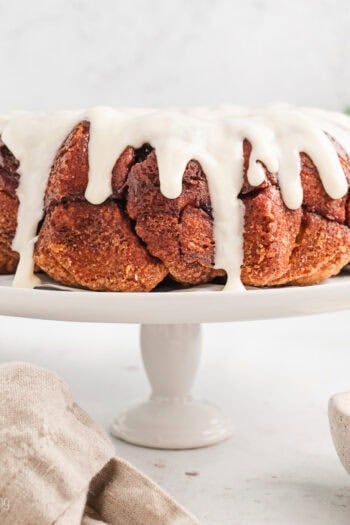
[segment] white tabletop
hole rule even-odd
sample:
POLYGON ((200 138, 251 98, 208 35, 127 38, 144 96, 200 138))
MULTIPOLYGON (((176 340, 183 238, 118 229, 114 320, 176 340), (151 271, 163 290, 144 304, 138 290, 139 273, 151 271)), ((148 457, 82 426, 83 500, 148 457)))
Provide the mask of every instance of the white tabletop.
MULTIPOLYGON (((328 431, 327 404, 329 396, 336 392, 350 389, 349 312, 307 318, 204 326, 205 345, 204 358, 195 391, 196 396, 216 402, 232 417, 235 427, 233 439, 206 449, 172 452, 138 448, 115 440, 116 452, 144 471, 199 517, 204 525, 313 525, 348 525, 350 521, 350 483, 335 454, 328 431)), ((138 352, 137 327, 129 325, 96 325, 9 318, 0 318, 0 355, 2 361, 25 360, 45 366, 62 375, 71 386, 79 403, 106 429, 115 415, 129 403, 147 396, 147 386, 138 352)))

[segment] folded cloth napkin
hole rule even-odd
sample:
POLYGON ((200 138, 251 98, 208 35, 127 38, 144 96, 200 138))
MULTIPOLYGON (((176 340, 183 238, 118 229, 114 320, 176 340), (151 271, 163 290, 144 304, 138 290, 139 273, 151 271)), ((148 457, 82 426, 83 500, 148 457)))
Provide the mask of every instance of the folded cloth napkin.
POLYGON ((199 523, 149 479, 124 461, 114 456, 114 447, 107 436, 74 401, 67 385, 56 375, 44 369, 23 363, 8 363, 0 365, 0 525, 44 525, 48 524, 67 525, 94 525, 106 523, 113 525, 191 525, 199 523))

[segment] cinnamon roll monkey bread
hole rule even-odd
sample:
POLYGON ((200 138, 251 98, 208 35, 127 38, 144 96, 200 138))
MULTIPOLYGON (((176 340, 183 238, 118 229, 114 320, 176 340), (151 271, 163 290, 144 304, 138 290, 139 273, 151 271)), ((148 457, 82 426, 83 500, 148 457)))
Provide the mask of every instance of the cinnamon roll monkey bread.
POLYGON ((104 291, 146 292, 152 290, 166 279, 185 285, 207 283, 217 278, 226 280, 226 290, 239 289, 243 284, 252 286, 311 285, 337 274, 350 260, 350 206, 349 202, 350 164, 350 118, 340 114, 313 109, 282 106, 252 111, 231 107, 177 111, 131 110, 126 111, 100 107, 85 111, 44 114, 16 113, 0 118, 0 273, 15 273, 14 286, 34 286, 38 280, 36 271, 43 271, 55 281, 66 285, 104 291))

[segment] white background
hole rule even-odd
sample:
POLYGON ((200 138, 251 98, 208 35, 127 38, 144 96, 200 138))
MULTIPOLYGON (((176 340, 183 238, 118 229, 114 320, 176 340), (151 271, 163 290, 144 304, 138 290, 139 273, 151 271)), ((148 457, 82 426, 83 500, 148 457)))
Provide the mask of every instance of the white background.
MULTIPOLYGON (((350 105, 350 6, 348 0, 251 0, 247 1, 211 0, 126 0, 17 1, 0 0, 0 112, 15 109, 46 109, 106 105, 160 106, 229 103, 256 105, 277 100, 340 109, 350 105)), ((348 525, 350 521, 349 481, 338 462, 329 437, 327 418, 327 400, 331 394, 350 387, 349 313, 303 319, 207 327, 204 358, 196 393, 223 406, 235 421, 235 434, 232 440, 214 448, 174 453, 146 450, 116 442, 117 451, 158 481, 208 525, 311 525, 348 525), (197 471, 199 476, 187 476, 187 471, 197 471)), ((80 403, 104 426, 128 403, 148 392, 137 354, 137 327, 69 324, 1 318, 0 323, 0 359, 30 360, 58 371, 71 385, 80 403)))
POLYGON ((350 104, 349 32, 350 22, 350 8, 348 0, 61 0, 0 0, 0 29, 1 73, 0 110, 78 107, 100 104, 111 105, 152 105, 156 106, 231 103, 252 105, 276 101, 317 105, 340 109, 350 104))

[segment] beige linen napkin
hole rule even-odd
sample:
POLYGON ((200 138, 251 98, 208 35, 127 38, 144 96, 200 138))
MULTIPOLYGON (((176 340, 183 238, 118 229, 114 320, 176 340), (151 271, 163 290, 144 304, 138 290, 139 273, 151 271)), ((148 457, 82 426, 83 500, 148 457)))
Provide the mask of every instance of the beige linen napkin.
POLYGON ((47 370, 24 363, 9 363, 0 365, 0 525, 44 525, 48 524, 67 525, 94 525, 105 523, 116 525, 191 525, 199 523, 149 479, 121 459, 114 457, 114 448, 108 437, 73 400, 70 390, 61 379, 47 370))

